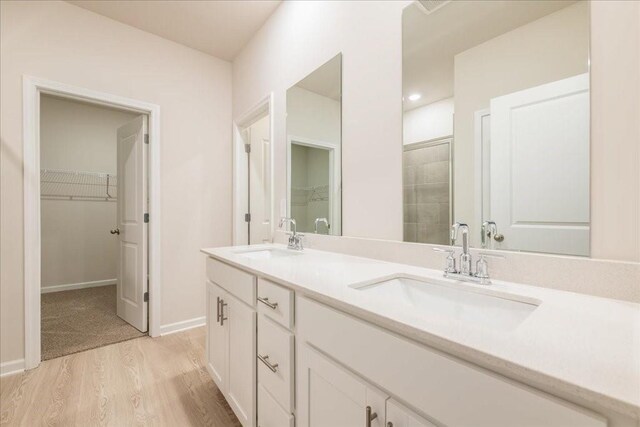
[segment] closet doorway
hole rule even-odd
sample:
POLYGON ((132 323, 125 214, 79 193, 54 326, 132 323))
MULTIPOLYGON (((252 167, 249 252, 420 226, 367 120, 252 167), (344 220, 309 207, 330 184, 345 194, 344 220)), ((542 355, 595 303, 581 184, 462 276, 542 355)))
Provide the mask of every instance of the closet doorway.
MULTIPOLYGON (((110 192, 101 201, 93 200, 94 205, 116 203, 116 219, 105 232, 116 239, 120 246, 117 257, 118 266, 116 274, 116 316, 136 328, 137 333, 148 333, 151 337, 159 336, 161 330, 160 307, 162 282, 160 237, 161 233, 160 155, 161 151, 160 107, 155 104, 25 75, 23 79, 24 201, 24 317, 25 369, 37 368, 42 359, 42 346, 41 321, 44 296, 60 292, 43 292, 43 269, 47 267, 43 258, 47 243, 43 243, 42 229, 48 226, 42 222, 43 178, 51 178, 47 171, 65 171, 66 165, 57 166, 41 164, 42 141, 41 116, 41 104, 48 102, 50 98, 132 115, 133 119, 116 129, 110 140, 117 153, 121 154, 116 161, 115 187, 110 173, 108 186, 104 170, 82 170, 75 164, 67 169, 73 172, 93 172, 97 174, 98 186, 110 192), (133 303, 123 307, 122 301, 133 303), (116 202, 105 201, 113 196, 116 202), (130 227, 145 224, 141 227, 130 227)), ((66 255, 56 268, 72 268, 72 263, 88 266, 59 245, 56 250, 66 255)), ((71 281, 75 283, 44 283, 46 285, 82 285, 80 290, 91 290, 92 283, 71 281)), ((61 188, 48 194, 67 196, 61 188)), ((94 326, 95 320, 88 320, 82 326, 94 326)), ((112 274, 102 279, 88 281, 114 280, 112 274)), ((78 217, 86 220, 91 214, 83 214, 78 217)), ((84 137, 85 144, 89 144, 89 134, 84 137)), ((90 261, 94 263, 101 260, 93 257, 90 261)), ((67 197, 66 203, 77 203, 67 197)), ((54 230, 54 233, 63 234, 63 230, 54 230)))
POLYGON ((146 335, 147 325, 146 281, 147 277, 147 226, 144 220, 147 211, 147 148, 144 140, 147 133, 147 116, 134 112, 42 94, 40 102, 41 288, 41 338, 42 360, 49 359, 146 335))
POLYGON ((273 175, 272 170, 273 160, 271 102, 271 97, 267 97, 234 126, 234 228, 233 239, 235 245, 252 245, 272 242, 274 228, 273 219, 273 175))

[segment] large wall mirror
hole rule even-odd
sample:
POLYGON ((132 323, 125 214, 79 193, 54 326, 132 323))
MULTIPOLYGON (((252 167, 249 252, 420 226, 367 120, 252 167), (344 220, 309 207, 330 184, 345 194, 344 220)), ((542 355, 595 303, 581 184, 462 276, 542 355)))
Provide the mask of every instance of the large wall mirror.
POLYGON ((414 2, 403 11, 403 177, 404 241, 450 245, 449 229, 454 222, 468 223, 471 233, 471 245, 480 248, 589 256, 589 140, 589 4, 583 1, 457 1, 445 2, 414 2))
POLYGON ((287 110, 287 146, 288 190, 287 205, 288 216, 295 220, 299 232, 336 235, 341 235, 342 198, 341 193, 341 82, 342 55, 339 54, 287 90, 286 98, 287 110))

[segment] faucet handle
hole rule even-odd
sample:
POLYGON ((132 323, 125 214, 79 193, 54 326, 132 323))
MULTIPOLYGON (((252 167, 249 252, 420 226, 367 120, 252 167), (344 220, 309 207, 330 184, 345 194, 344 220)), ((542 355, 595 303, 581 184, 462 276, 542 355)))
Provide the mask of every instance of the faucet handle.
POLYGON ((448 255, 446 259, 445 274, 450 273, 457 273, 456 262, 454 255, 455 251, 454 247, 451 249, 447 249, 436 247, 432 247, 433 251, 443 253, 447 253, 448 255))
POLYGON ((478 255, 479 257, 476 263, 476 268, 475 277, 480 279, 480 284, 486 285, 491 284, 489 273, 488 264, 485 257, 491 258, 495 258, 504 259, 505 256, 498 254, 483 252, 479 252, 478 255))

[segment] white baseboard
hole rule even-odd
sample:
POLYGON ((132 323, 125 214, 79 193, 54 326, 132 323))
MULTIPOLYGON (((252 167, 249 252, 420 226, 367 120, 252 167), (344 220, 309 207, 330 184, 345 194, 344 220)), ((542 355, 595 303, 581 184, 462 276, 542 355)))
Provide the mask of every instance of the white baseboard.
POLYGON ((160 329, 160 335, 162 336, 202 326, 206 324, 206 316, 195 318, 166 325, 162 325, 160 329))
POLYGON ((79 289, 88 288, 98 287, 102 286, 113 285, 117 283, 117 279, 108 279, 104 280, 67 284, 42 287, 40 293, 47 293, 79 289))
POLYGON ((25 369, 25 359, 19 359, 11 361, 0 363, 0 377, 2 377, 23 372, 25 369))

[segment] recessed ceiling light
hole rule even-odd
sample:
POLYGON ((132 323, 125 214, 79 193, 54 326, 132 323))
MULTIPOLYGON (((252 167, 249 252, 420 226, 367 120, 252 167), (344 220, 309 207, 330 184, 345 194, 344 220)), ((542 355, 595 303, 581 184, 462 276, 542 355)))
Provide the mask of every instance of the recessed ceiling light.
POLYGON ((421 98, 421 94, 419 94, 415 93, 417 94, 412 94, 408 96, 408 99, 411 101, 416 101, 420 99, 421 98))

